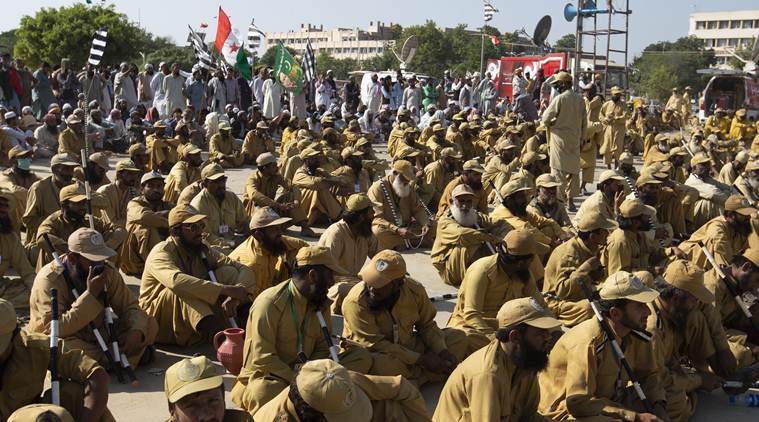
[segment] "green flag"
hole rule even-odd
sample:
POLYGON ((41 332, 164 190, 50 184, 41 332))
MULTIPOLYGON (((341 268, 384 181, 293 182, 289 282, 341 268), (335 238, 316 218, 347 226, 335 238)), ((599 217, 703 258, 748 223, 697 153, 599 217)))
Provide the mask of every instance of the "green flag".
POLYGON ((296 62, 294 58, 284 46, 281 42, 278 42, 273 73, 274 71, 275 78, 285 89, 298 95, 302 91, 305 80, 304 73, 299 63, 296 62))
POLYGON ((252 72, 251 67, 247 59, 247 54, 244 48, 241 47, 237 52, 235 66, 245 80, 250 81, 252 78, 252 72))

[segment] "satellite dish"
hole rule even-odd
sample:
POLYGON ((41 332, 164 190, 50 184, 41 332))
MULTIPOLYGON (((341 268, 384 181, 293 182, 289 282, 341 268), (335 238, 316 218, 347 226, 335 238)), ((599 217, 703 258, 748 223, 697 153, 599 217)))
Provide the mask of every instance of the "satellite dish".
POLYGON ((540 20, 536 26, 532 39, 533 43, 537 46, 543 46, 549 34, 551 28, 552 22, 551 16, 545 14, 540 20))
POLYGON ((395 50, 391 50, 396 57, 399 61, 401 70, 406 70, 406 64, 412 60, 418 48, 419 44, 418 38, 414 34, 405 40, 399 55, 395 50))

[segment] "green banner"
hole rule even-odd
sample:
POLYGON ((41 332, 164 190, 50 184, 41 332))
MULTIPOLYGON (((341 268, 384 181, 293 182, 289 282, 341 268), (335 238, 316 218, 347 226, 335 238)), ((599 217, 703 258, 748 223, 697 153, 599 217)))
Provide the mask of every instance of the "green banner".
POLYGON ((305 76, 300 64, 296 62, 294 58, 284 46, 281 42, 278 41, 273 72, 276 80, 288 91, 293 92, 297 95, 302 91, 305 81, 305 76))

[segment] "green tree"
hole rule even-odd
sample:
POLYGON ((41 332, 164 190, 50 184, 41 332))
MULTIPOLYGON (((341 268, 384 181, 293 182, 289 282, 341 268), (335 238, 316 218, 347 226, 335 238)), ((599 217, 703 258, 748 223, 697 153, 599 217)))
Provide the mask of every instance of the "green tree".
POLYGON ((11 30, 0 33, 0 52, 12 52, 14 45, 16 41, 16 29, 11 30))
MULTIPOLYGON (((735 54, 740 57, 744 60, 748 61, 751 57, 752 49, 751 47, 745 47, 742 45, 735 50, 735 54)), ((743 70, 745 63, 741 60, 731 55, 728 59, 727 64, 734 69, 739 70, 743 70)))
POLYGON ((148 52, 145 58, 145 63, 152 63, 157 69, 157 65, 161 62, 172 63, 178 63, 180 68, 188 71, 197 63, 197 59, 194 53, 194 48, 187 46, 177 46, 170 39, 159 37, 151 41, 146 51, 148 52))
POLYGON ((574 50, 576 46, 576 35, 573 33, 568 33, 559 38, 553 46, 554 49, 561 51, 574 50))
POLYGON ((709 67, 715 63, 713 51, 705 49, 703 42, 695 37, 683 37, 673 42, 664 41, 651 44, 644 49, 640 56, 634 58, 632 65, 640 79, 631 81, 631 86, 637 94, 662 101, 666 100, 670 94, 672 87, 692 86, 694 92, 700 92, 704 88, 709 76, 696 73, 696 70, 709 67))
POLYGON ((324 75, 328 70, 332 70, 336 79, 347 79, 349 72, 356 70, 358 66, 356 60, 350 59, 338 59, 325 52, 319 53, 316 58, 316 70, 318 75, 324 75))
POLYGON ((73 66, 78 67, 84 65, 88 57, 93 35, 98 28, 106 28, 108 32, 108 42, 102 63, 113 65, 123 61, 135 61, 140 57, 139 52, 144 50, 152 41, 150 34, 129 22, 127 16, 116 12, 114 5, 86 7, 82 2, 69 7, 51 8, 40 8, 34 16, 24 16, 16 33, 17 40, 14 46, 14 55, 23 59, 31 67, 39 66, 44 60, 53 64, 60 62, 62 58, 69 58, 73 66))
MULTIPOLYGON (((264 66, 273 67, 275 62, 276 54, 276 44, 267 49, 265 53, 260 57, 256 64, 256 67, 264 66)), ((298 54, 295 50, 289 47, 285 47, 288 51, 288 52, 294 56, 298 54)))

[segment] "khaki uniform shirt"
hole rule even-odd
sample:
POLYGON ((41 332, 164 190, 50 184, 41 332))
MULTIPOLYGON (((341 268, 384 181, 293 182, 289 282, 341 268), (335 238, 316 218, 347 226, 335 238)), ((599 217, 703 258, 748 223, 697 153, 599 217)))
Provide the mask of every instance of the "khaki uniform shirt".
POLYGON ((120 267, 126 274, 141 274, 148 255, 154 246, 167 238, 169 234, 168 225, 168 215, 164 212, 171 210, 175 205, 162 201, 160 206, 155 210, 143 195, 130 200, 127 206, 126 226, 127 238, 119 252, 119 261, 120 267))
POLYGON ((706 248, 710 251, 718 265, 727 265, 735 255, 741 252, 748 247, 748 241, 747 237, 740 234, 731 227, 722 215, 711 220, 702 226, 695 232, 691 236, 687 241, 681 243, 679 248, 685 252, 693 263, 706 270, 710 269, 711 265, 697 243, 702 242, 706 248))
POLYGON ((470 248, 474 251, 480 248, 493 235, 503 238, 507 232, 511 230, 511 226, 504 220, 493 220, 485 214, 478 214, 477 220, 478 220, 479 229, 463 226, 455 220, 450 212, 446 212, 439 220, 437 226, 435 239, 430 254, 431 259, 433 263, 441 263, 446 261, 454 249, 462 248, 470 248))
POLYGON ((261 154, 266 152, 275 153, 275 148, 274 141, 267 135, 262 137, 257 134, 255 130, 251 130, 246 135, 242 147, 243 154, 250 160, 254 160, 261 154))
POLYGON ((557 202, 555 206, 552 210, 546 210, 537 200, 537 198, 533 198, 527 207, 527 210, 535 214, 554 221, 562 228, 571 227, 572 225, 565 206, 563 202, 557 202))
POLYGON ((23 215, 22 220, 26 228, 26 238, 25 243, 28 245, 36 241, 36 235, 37 229, 46 218, 55 211, 60 210, 59 195, 59 188, 54 184, 52 175, 32 184, 28 194, 26 208, 23 215))
POLYGON ((529 211, 527 211, 526 217, 520 217, 515 215, 507 208, 502 205, 498 205, 490 215, 491 219, 495 221, 504 221, 515 229, 527 230, 534 234, 537 241, 545 245, 551 245, 553 241, 559 238, 558 234, 563 232, 556 222, 529 211))
MULTIPOLYGON (((438 206, 437 216, 441 217, 450 206, 452 195, 452 193, 456 186, 463 184, 463 175, 450 181, 446 186, 440 198, 438 206)), ((488 209, 487 193, 484 188, 474 192, 473 207, 482 214, 487 214, 488 209)))
POLYGON ((32 184, 40 180, 35 174, 30 172, 28 177, 22 177, 14 172, 12 167, 0 172, 0 188, 12 192, 15 199, 16 204, 9 204, 11 207, 11 216, 14 226, 14 230, 20 230, 20 224, 26 207, 29 190, 32 184))
POLYGON ((212 135, 209 141, 209 155, 208 160, 220 160, 222 155, 233 155, 235 152, 235 139, 231 136, 225 138, 219 133, 212 135))
POLYGON ((286 251, 284 255, 272 255, 270 251, 266 250, 256 238, 250 236, 229 254, 229 258, 238 261, 247 267, 252 271, 257 282, 255 292, 252 297, 257 297, 260 293, 270 287, 290 278, 292 270, 295 264, 295 257, 300 249, 308 245, 308 243, 300 239, 288 236, 282 236, 282 240, 286 247, 286 251))
POLYGON ((548 306, 555 314, 559 314, 560 302, 565 301, 576 302, 587 299, 580 285, 580 277, 584 277, 586 283, 591 284, 588 273, 579 270, 580 265, 593 256, 598 256, 600 253, 593 253, 579 237, 574 237, 558 246, 549 257, 546 265, 543 283, 543 292, 547 293, 546 300, 548 306))
MULTIPOLYGON (((715 302, 711 305, 702 305, 700 308, 706 318, 710 333, 716 350, 721 351, 729 348, 726 330, 731 328, 738 329, 746 327, 750 324, 742 310, 741 310, 725 285, 725 282, 719 278, 714 268, 704 273, 704 285, 708 289, 715 295, 715 302)), ((723 267, 723 270, 727 275, 730 269, 723 267)), ((733 284, 738 292, 740 290, 733 284)))
POLYGON ((588 212, 599 213, 601 217, 612 221, 616 221, 616 213, 613 202, 612 204, 607 203, 602 191, 596 191, 584 200, 577 211, 574 221, 576 222, 580 221, 583 215, 588 212))
POLYGON ((173 166, 165 180, 164 196, 163 200, 170 203, 177 203, 179 196, 184 188, 193 183, 200 180, 200 168, 191 166, 186 161, 180 160, 173 166))
POLYGON ((359 174, 357 176, 351 167, 345 165, 338 168, 331 173, 332 176, 338 177, 342 180, 344 185, 349 187, 348 190, 349 194, 358 193, 366 193, 371 184, 371 182, 368 171, 362 168, 359 174))
MULTIPOLYGON (((602 415, 631 422, 635 419, 636 413, 620 404, 621 393, 619 385, 626 386, 630 380, 627 374, 617 361, 611 346, 597 319, 593 318, 573 327, 559 339, 550 354, 548 367, 538 375, 541 388, 539 411, 542 415, 555 420, 561 420, 602 415)), ((665 400, 665 392, 659 381, 659 371, 651 344, 631 332, 623 338, 617 337, 617 341, 623 349, 626 357, 636 375, 647 398, 653 403, 665 400)))
POLYGON ((258 207, 263 207, 270 206, 276 202, 277 192, 279 188, 283 189, 285 194, 293 190, 290 183, 285 180, 281 175, 277 174, 268 177, 263 175, 258 169, 254 172, 252 172, 246 182, 244 199, 250 203, 246 206, 249 211, 253 209, 253 206, 258 207))
POLYGON ((485 347, 478 350, 461 363, 457 367, 449 377, 440 395, 432 421, 439 422, 459 421, 464 422, 490 422, 513 421, 527 422, 548 420, 536 412, 540 396, 540 389, 536 372, 517 367, 512 357, 501 346, 499 340, 494 340, 485 347))
POLYGON ((367 258, 371 258, 377 253, 379 248, 376 236, 372 234, 367 237, 359 236, 353 233, 347 223, 342 219, 329 226, 319 238, 318 245, 329 248, 332 256, 340 267, 347 271, 347 276, 356 277, 366 261, 367 258))
POLYGON ((456 175, 452 172, 445 172, 443 160, 437 160, 424 167, 425 179, 426 184, 438 195, 441 195, 447 185, 456 175))
MULTIPOLYGON (((85 148, 85 144, 84 137, 77 134, 71 128, 67 128, 60 133, 59 138, 58 153, 68 153, 79 159, 81 155, 81 150, 85 148)), ((92 147, 90 144, 88 151, 93 151, 92 147)))
MULTIPOLYGON (((13 339, 9 346, 11 350, 9 358, 4 362, 2 374, 0 374, 0 419, 7 420, 12 413, 19 408, 39 401, 44 387, 50 360, 50 340, 48 336, 28 332, 22 329, 13 339)), ((85 384, 90 376, 97 370, 102 368, 93 359, 89 358, 80 350, 66 349, 64 341, 59 340, 57 357, 58 371, 61 380, 69 380, 75 383, 85 384)))
MULTIPOLYGON (((36 241, 39 248, 41 261, 38 261, 38 268, 52 260, 52 256, 42 234, 48 234, 51 241, 58 252, 68 252, 68 237, 76 230, 83 227, 89 227, 89 218, 87 217, 78 225, 67 220, 63 215, 62 210, 57 210, 45 219, 39 227, 37 233, 36 241)), ((117 250, 126 238, 126 233, 125 229, 104 221, 98 217, 94 217, 94 228, 102 235, 106 245, 112 249, 117 250)))
POLYGON ((607 271, 607 275, 611 275, 621 270, 632 272, 641 270, 646 271, 657 263, 654 253, 657 252, 651 243, 647 239, 644 232, 637 233, 629 230, 624 230, 617 228, 608 236, 606 247, 601 257, 601 259, 607 271))
POLYGON ((135 197, 139 195, 138 189, 131 187, 121 188, 114 182, 101 187, 96 191, 103 195, 108 204, 103 215, 105 220, 113 224, 122 228, 126 226, 127 208, 128 203, 135 197))
POLYGON ((587 124, 585 103, 582 96, 571 90, 567 90, 554 97, 542 116, 542 121, 548 129, 549 159, 551 168, 574 174, 580 174, 580 157, 581 139, 586 129, 587 124))
POLYGON ((210 193, 207 189, 202 189, 199 194, 194 197, 190 203, 198 212, 207 216, 205 221, 207 234, 206 240, 212 245, 227 247, 234 241, 234 233, 248 233, 250 219, 246 213, 241 201, 232 191, 226 191, 224 200, 220 203, 215 196, 210 193))
POLYGON ((392 184, 389 175, 371 185, 367 194, 374 206, 375 217, 373 221, 373 226, 383 230, 394 231, 401 226, 408 227, 413 217, 419 225, 423 225, 427 224, 429 220, 426 212, 422 206, 416 192, 412 189, 410 195, 404 198, 398 197, 392 188, 392 184), (392 210, 394 210, 397 215, 400 219, 400 226, 396 220, 392 210), (392 206, 388 201, 385 192, 392 202, 392 206), (384 191, 381 184, 384 183, 384 191))
POLYGON ((183 189, 179 196, 177 200, 176 206, 181 207, 185 207, 190 204, 190 203, 196 195, 200 193, 203 188, 200 179, 196 182, 190 184, 183 189))

